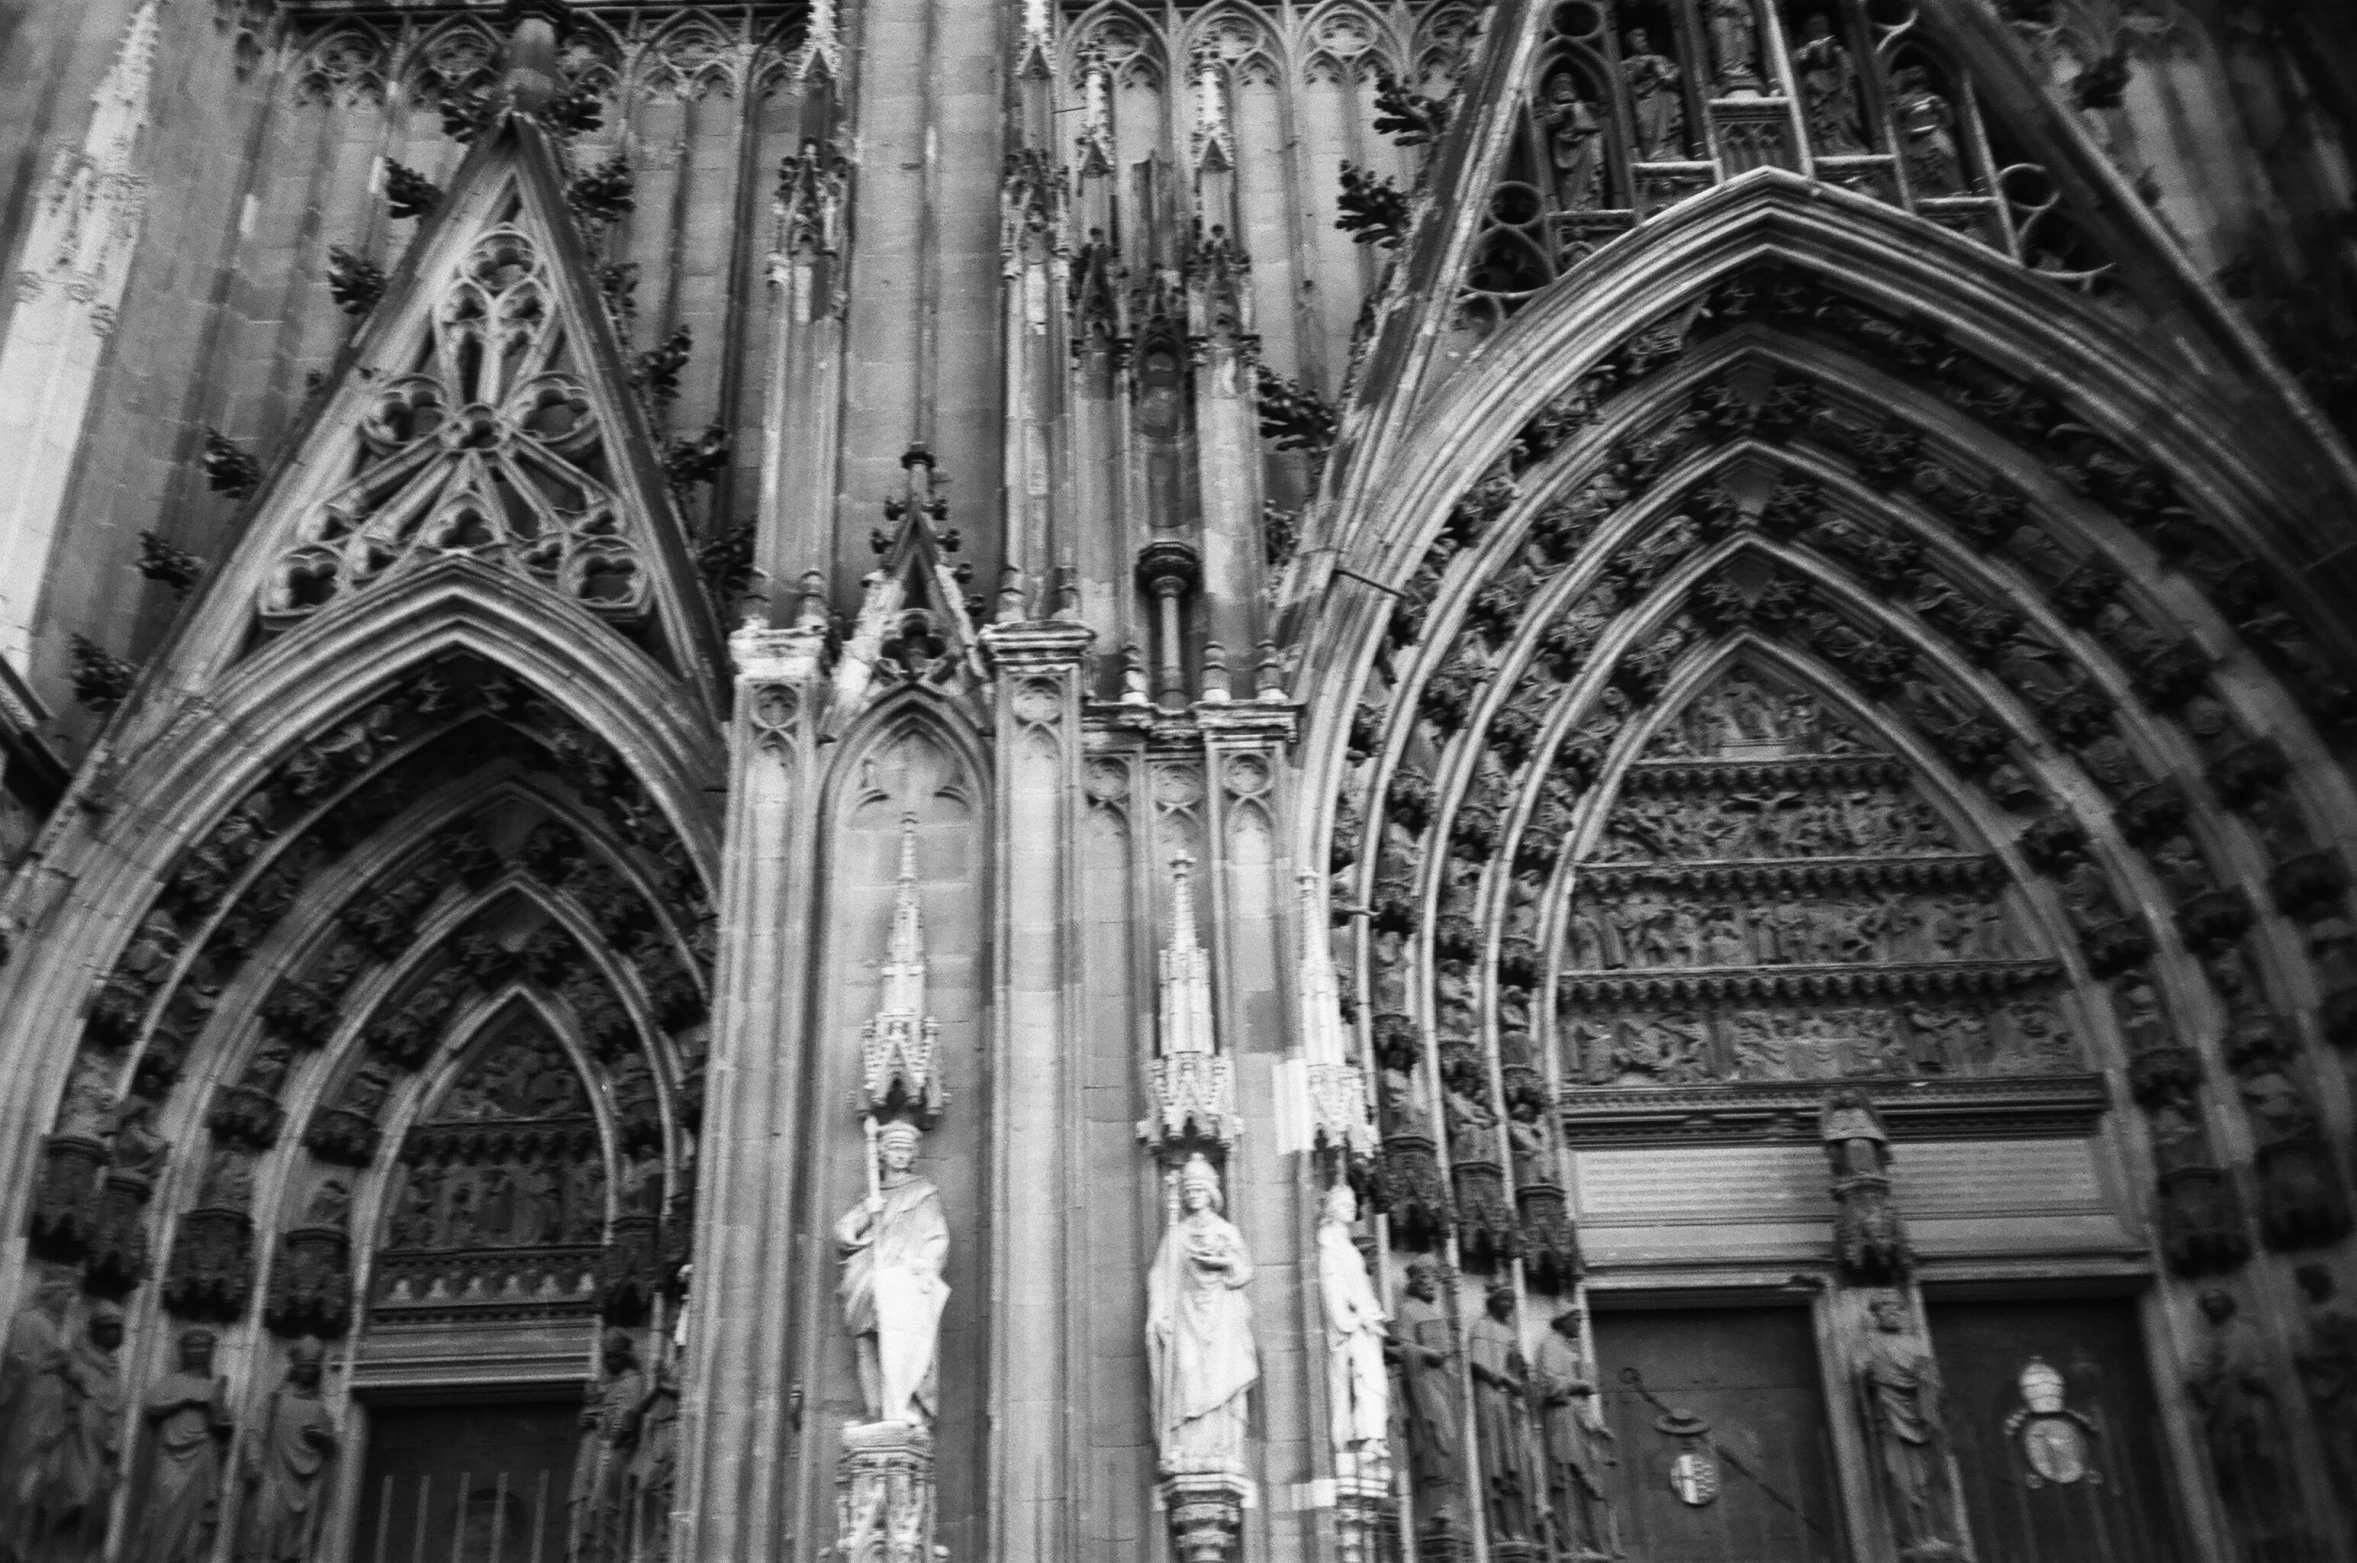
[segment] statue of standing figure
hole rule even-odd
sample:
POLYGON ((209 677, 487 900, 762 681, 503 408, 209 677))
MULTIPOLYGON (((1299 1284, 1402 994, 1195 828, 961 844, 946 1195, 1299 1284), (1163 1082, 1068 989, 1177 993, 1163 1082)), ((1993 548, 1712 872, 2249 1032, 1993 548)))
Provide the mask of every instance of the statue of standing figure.
POLYGON ((1419 1261, 1408 1270, 1407 1295, 1398 1306, 1388 1355, 1399 1369, 1402 1432, 1405 1438, 1416 1513, 1422 1524, 1461 1533, 1467 1528, 1462 1511, 1463 1456, 1460 1389, 1456 1369, 1457 1349, 1453 1324, 1439 1300, 1441 1273, 1433 1261, 1419 1261))
POLYGON ((638 1360, 636 1344, 627 1331, 608 1328, 601 1342, 604 1381, 587 1388, 578 1421, 582 1432, 570 1489, 569 1563, 613 1563, 627 1555, 627 1479, 636 1440, 646 1381, 638 1360))
POLYGON ((1706 25, 1717 75, 1715 89, 1720 96, 1760 92, 1762 85, 1758 70, 1759 42, 1759 22, 1752 0, 1705 0, 1706 25))
POLYGON ((246 1495, 236 1555, 239 1563, 305 1563, 311 1554, 328 1468, 340 1448, 337 1424, 320 1395, 325 1351, 317 1339, 303 1338, 291 1348, 284 1382, 270 1397, 244 1442, 241 1466, 246 1495))
POLYGON ((1219 1175, 1202 1155, 1187 1160, 1179 1179, 1181 1213, 1167 1229, 1149 1275, 1146 1339, 1151 1370, 1156 1432, 1164 1474, 1241 1472, 1249 1390, 1260 1376, 1246 1288, 1255 1270, 1240 1230, 1221 1215, 1223 1201, 1219 1175))
POLYGON ((179 1366, 149 1389, 142 1410, 149 1432, 142 1482, 137 1497, 138 1530, 128 1556, 138 1563, 207 1563, 218 1524, 218 1502, 233 1423, 227 1405, 227 1382, 212 1371, 217 1337, 210 1329, 194 1328, 181 1334, 179 1366))
POLYGON ((110 1302, 93 1303, 81 1336, 62 1351, 45 1353, 39 1370, 46 1381, 30 1389, 26 1409, 39 1419, 29 1430, 34 1443, 27 1463, 0 1472, 9 1485, 16 1525, 5 1541, 39 1563, 95 1563, 106 1551, 113 1498, 122 1476, 121 1430, 124 1406, 117 1355, 124 1333, 122 1309, 110 1302))
POLYGON ((68 1274, 49 1274, 34 1279, 30 1297, 10 1321, 4 1347, 0 1345, 0 1560, 17 1563, 38 1495, 40 1461, 60 1436, 65 1420, 66 1381, 62 1369, 72 1350, 67 1318, 78 1286, 68 1274))
POLYGON ((1516 1297, 1512 1283, 1500 1281, 1488 1289, 1485 1315, 1474 1321, 1467 1333, 1467 1353, 1471 1374, 1488 1533, 1493 1543, 1531 1541, 1539 1536, 1529 1462, 1528 1369, 1515 1325, 1516 1297))
POLYGON ((1673 60, 1653 51, 1648 35, 1642 28, 1628 31, 1621 65, 1632 99, 1639 161, 1674 159, 1683 156, 1684 107, 1679 90, 1681 72, 1673 60))
POLYGON ((1560 69, 1548 79, 1539 117, 1545 131, 1559 208, 1570 213, 1595 208, 1603 163, 1603 125, 1594 107, 1582 97, 1572 72, 1560 69))
POLYGON ((2187 1389, 2199 1415, 2219 1494, 2236 1533, 2251 1540, 2254 1555, 2265 1556, 2293 1541, 2288 1531, 2300 1509, 2290 1475, 2284 1414, 2261 1343, 2240 1315, 2235 1297, 2220 1288, 2202 1291, 2198 1304, 2212 1331, 2195 1358, 2187 1389))
POLYGON ((949 1232, 936 1185, 911 1170, 923 1136, 915 1124, 895 1120, 873 1131, 872 1186, 867 1198, 844 1214, 835 1227, 842 1268, 839 1290, 847 1327, 855 1338, 861 1389, 870 1422, 901 1422, 930 1431, 938 1414, 938 1333, 949 1290, 942 1278, 948 1256, 949 1232))
POLYGON ((1911 1328, 1908 1305, 1897 1293, 1884 1293, 1868 1303, 1875 1330, 1861 1346, 1858 1386, 1862 1409, 1881 1474, 1901 1558, 1909 1563, 1962 1556, 1955 1539, 1952 1506, 1946 1499, 1948 1447, 1941 1376, 1930 1346, 1911 1328))
POLYGON ((1532 1384, 1541 1426, 1549 1499, 1557 1535, 1578 1563, 1610 1556, 1607 1492, 1603 1484, 1603 1468, 1613 1462, 1600 1444, 1613 1436, 1596 1414, 1594 1376, 1582 1344, 1583 1317, 1577 1308, 1559 1313, 1535 1350, 1532 1384))
POLYGON ((1316 1235, 1321 1290, 1327 1324, 1329 1398, 1333 1445, 1338 1456, 1348 1456, 1363 1469, 1387 1462, 1390 1394, 1384 1351, 1387 1315, 1351 1233, 1358 1218, 1358 1201, 1348 1182, 1338 1181, 1327 1194, 1316 1235))
POLYGON ((2336 1303, 2333 1273, 2320 1263, 2301 1264, 2294 1276, 2308 1302, 2307 1337, 2295 1356, 2295 1367, 2322 1437, 2322 1450, 2337 1498, 2353 1519, 2357 1519, 2357 1318, 2336 1303))

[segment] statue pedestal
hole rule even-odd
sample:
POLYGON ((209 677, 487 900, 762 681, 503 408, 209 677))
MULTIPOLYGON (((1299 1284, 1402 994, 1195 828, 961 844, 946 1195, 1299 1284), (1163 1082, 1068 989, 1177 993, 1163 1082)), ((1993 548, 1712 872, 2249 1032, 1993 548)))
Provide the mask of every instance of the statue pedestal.
POLYGON ((1173 1544, 1182 1563, 1230 1563, 1236 1555, 1247 1485, 1243 1476, 1228 1472, 1166 1474, 1159 1489, 1168 1516, 1173 1544))
POLYGON ((835 1556, 842 1563, 935 1563, 934 1538, 935 1493, 932 1437, 928 1430, 914 1423, 894 1421, 844 1425, 837 1480, 839 1533, 835 1556))
POLYGON ((1338 1456, 1335 1484, 1336 1501, 1337 1551, 1341 1563, 1379 1563, 1396 1554, 1396 1547, 1385 1544, 1397 1524, 1397 1509, 1392 1497, 1389 1463, 1379 1456, 1338 1456))

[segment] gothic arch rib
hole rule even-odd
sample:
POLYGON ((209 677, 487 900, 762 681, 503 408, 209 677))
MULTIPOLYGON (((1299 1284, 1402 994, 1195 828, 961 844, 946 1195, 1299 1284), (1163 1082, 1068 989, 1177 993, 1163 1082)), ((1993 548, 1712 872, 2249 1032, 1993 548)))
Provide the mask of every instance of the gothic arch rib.
MULTIPOLYGON (((184 694, 177 710, 111 730, 76 794, 81 806, 61 814, 45 845, 47 863, 75 893, 16 914, 44 920, 45 937, 5 972, 7 1118, 0 1132, 14 1176, 8 1217, 21 1223, 35 1154, 58 1101, 95 988, 89 973, 109 971, 177 864, 296 750, 415 673, 453 655, 468 656, 511 677, 554 711, 611 748, 685 858, 684 868, 707 886, 717 883, 718 833, 708 791, 721 773, 719 739, 681 700, 679 685, 647 659, 615 656, 611 644, 550 613, 529 585, 470 564, 445 562, 392 581, 361 611, 334 615, 304 630, 314 656, 259 656, 229 669, 199 698, 184 694)), ((144 696, 156 705, 173 684, 152 675, 144 696)), ((22 1251, 10 1244, 0 1265, 17 1263, 22 1251)))
MULTIPOLYGON (((1304 644, 1304 665, 1361 684, 1392 608, 1388 594, 1353 583, 1359 576, 1393 589, 1405 583, 1459 498, 1475 489, 1549 402, 1569 392, 1634 329, 1694 308, 1717 282, 1756 264, 1781 265, 1928 328, 2048 392, 2072 414, 2172 477, 2206 519, 2273 564, 2274 582, 2303 605, 2310 625, 2335 634, 2329 603, 2342 566, 2330 563, 2332 494, 2344 491, 2336 453, 2294 428, 2240 409, 2189 373, 2159 360, 2098 313, 1965 240, 1929 232, 1900 212, 1772 170, 1758 170, 1692 201, 1593 259, 1576 289, 1560 289, 1528 306, 1423 407, 1374 408, 1337 450, 1322 538, 1310 539, 1286 583, 1285 610, 1304 644)), ((1309 766, 1329 783, 1339 775, 1339 721, 1313 722, 1309 766)))

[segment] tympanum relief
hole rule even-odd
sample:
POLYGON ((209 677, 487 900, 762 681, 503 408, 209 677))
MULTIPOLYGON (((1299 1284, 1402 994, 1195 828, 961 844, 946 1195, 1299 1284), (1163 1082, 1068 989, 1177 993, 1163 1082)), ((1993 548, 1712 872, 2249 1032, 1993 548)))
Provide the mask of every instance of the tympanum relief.
POLYGON ((1592 846, 1574 872, 1562 923, 1558 1026, 1567 1079, 1597 1087, 1686 1086, 1712 1082, 2073 1073, 2083 1068, 2078 1043, 2051 995, 2062 968, 2037 956, 2000 863, 1916 783, 1908 761, 1881 749, 1811 695, 1766 672, 1738 665, 1709 684, 1661 726, 1629 770, 1592 846))
MULTIPOLYGON (((591 1308, 608 1215, 607 1160, 582 1078, 555 1038, 535 1022, 518 1022, 485 1047, 405 1140, 399 1184, 388 1201, 371 1309, 379 1317, 515 1316, 591 1308)), ((640 1145, 624 1195, 659 1213, 662 1177, 659 1157, 640 1145)))

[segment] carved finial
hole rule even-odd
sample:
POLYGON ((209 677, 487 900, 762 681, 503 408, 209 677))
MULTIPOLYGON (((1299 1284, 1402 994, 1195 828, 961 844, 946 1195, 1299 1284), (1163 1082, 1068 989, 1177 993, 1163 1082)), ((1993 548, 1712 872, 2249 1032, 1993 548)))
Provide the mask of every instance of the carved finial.
POLYGON ((1132 642, 1123 647, 1122 685, 1121 704, 1144 707, 1151 704, 1148 686, 1148 672, 1144 649, 1139 644, 1132 642))
POLYGON ((902 815, 895 900, 877 1012, 862 1030, 866 1099, 861 1108, 864 1113, 901 1112, 913 1117, 922 1127, 932 1127, 946 1101, 937 1070, 938 1023, 924 1012, 926 969, 917 865, 918 817, 912 810, 902 815))
POLYGON ((1208 1140, 1224 1145, 1232 1142, 1236 1133, 1232 1061, 1218 1054, 1211 1008, 1210 956, 1198 941, 1192 883, 1194 858, 1183 850, 1172 855, 1172 923, 1170 941, 1160 955, 1159 1052, 1148 1074, 1155 1108, 1139 1126, 1142 1137, 1167 1148, 1208 1140))
POLYGON ((1275 639, 1263 639, 1259 646, 1259 657, 1256 673, 1256 700, 1262 703, 1279 704, 1286 702, 1287 696, 1282 684, 1282 660, 1275 639))
POLYGON ((996 622, 1004 624, 1023 623, 1028 616, 1026 584, 1023 571, 1015 565, 1009 564, 1003 567, 995 614, 996 622))
POLYGON ((1225 703, 1232 700, 1232 684, 1224 646, 1217 641, 1207 642, 1204 649, 1200 699, 1210 703, 1225 703))
POLYGON ((519 113, 534 114, 546 109, 564 90, 558 63, 558 49, 571 21, 565 0, 509 0, 503 17, 510 29, 502 94, 519 113))
POLYGON ((840 50, 836 0, 810 0, 805 20, 805 42, 790 63, 790 72, 797 81, 808 81, 813 75, 831 79, 840 73, 840 50))
POLYGON ((828 624, 828 614, 824 578, 820 571, 812 569, 805 572, 801 578, 797 614, 797 627, 808 630, 825 630, 828 624))
POLYGON ((1193 948, 1197 945, 1195 913, 1192 888, 1193 857, 1183 849, 1174 853, 1171 859, 1173 882, 1173 948, 1193 948))
POLYGON ((1331 950, 1323 930, 1328 926, 1318 907, 1324 878, 1314 869, 1304 868, 1296 874, 1300 958, 1297 985, 1301 998, 1301 1025, 1315 1143, 1355 1155, 1373 1154, 1375 1135, 1362 1071, 1350 1062, 1331 950))

